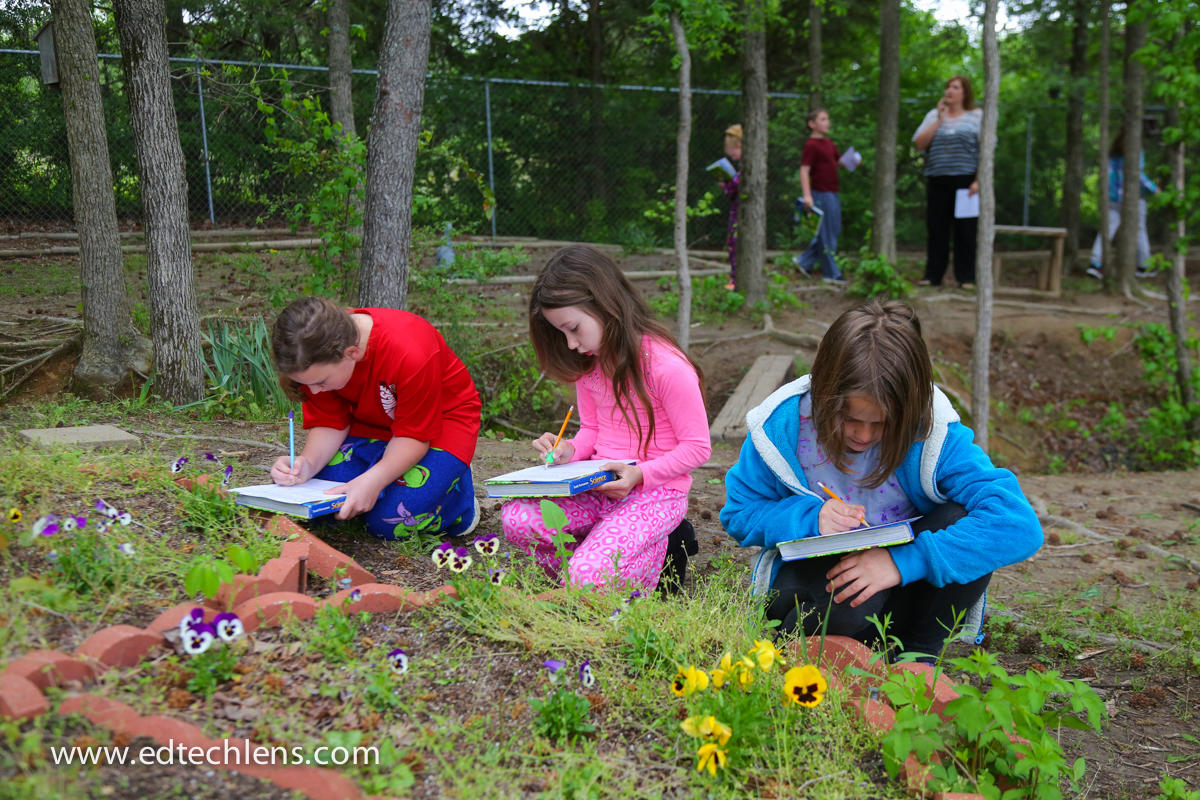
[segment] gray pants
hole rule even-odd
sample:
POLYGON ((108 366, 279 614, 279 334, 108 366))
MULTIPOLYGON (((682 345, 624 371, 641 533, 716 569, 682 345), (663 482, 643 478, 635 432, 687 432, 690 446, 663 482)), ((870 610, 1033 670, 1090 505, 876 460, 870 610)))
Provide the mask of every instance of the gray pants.
MULTIPOLYGON (((1150 255, 1150 246, 1147 233, 1146 224, 1147 203, 1145 199, 1141 198, 1138 205, 1138 230, 1136 242, 1137 264, 1139 268, 1145 267, 1150 255)), ((1120 223, 1120 204, 1111 202, 1108 211, 1110 243, 1114 238, 1120 223)), ((1091 266, 1098 268, 1102 268, 1102 249, 1101 236, 1098 232, 1093 244, 1091 254, 1091 266)))

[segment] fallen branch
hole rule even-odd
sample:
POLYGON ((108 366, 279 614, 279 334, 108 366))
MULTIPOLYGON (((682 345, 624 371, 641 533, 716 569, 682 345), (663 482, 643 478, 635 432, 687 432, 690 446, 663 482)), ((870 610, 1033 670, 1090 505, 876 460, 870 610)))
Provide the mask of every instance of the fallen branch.
POLYGON ((517 432, 532 439, 538 438, 541 434, 535 432, 521 427, 514 424, 505 419, 496 417, 492 420, 498 424, 517 432))
POLYGON ((789 344, 815 350, 820 345, 820 337, 810 334, 801 334, 782 330, 775 327, 770 314, 764 314, 764 332, 771 337, 789 344))
POLYGON ((1115 538, 1102 535, 1070 519, 1048 513, 1045 501, 1038 497, 1030 496, 1028 498, 1043 526, 1058 527, 1069 530, 1099 542, 1112 542, 1115 538))
POLYGON ((180 438, 219 442, 252 446, 264 449, 275 449, 281 445, 258 441, 211 435, 181 434, 172 434, 141 429, 129 428, 131 432, 164 439, 175 439, 180 438))
POLYGON ((1178 554, 1149 543, 1140 543, 1134 550, 1156 555, 1170 561, 1178 562, 1188 567, 1191 571, 1200 573, 1200 561, 1178 554))

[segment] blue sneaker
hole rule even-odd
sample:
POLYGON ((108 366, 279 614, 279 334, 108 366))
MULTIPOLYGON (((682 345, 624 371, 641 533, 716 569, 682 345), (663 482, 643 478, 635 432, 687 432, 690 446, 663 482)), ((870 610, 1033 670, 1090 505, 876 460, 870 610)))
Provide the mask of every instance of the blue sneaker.
POLYGON ((1103 274, 1100 268, 1096 265, 1092 265, 1087 268, 1086 273, 1089 276, 1099 280, 1103 281, 1103 274))

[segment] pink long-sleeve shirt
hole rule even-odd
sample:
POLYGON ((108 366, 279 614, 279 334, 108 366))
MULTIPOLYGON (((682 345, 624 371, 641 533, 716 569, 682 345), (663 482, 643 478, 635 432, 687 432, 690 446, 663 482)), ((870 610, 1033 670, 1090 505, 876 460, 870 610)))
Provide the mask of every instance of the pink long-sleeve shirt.
MULTIPOLYGON (((581 429, 571 441, 575 449, 572 460, 634 458, 643 472, 643 485, 648 489, 661 486, 687 493, 692 485, 691 471, 703 464, 711 454, 711 443, 706 412, 697 374, 688 360, 670 344, 647 336, 643 338, 643 374, 655 419, 655 437, 644 455, 636 426, 626 422, 617 406, 610 381, 597 366, 575 382, 581 429)), ((634 393, 632 402, 644 436, 649 432, 649 417, 634 393)))

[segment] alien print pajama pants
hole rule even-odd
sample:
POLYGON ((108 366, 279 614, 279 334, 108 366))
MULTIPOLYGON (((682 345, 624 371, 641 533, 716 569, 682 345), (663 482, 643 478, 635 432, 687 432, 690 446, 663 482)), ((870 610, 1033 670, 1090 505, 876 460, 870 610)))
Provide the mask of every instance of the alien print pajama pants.
MULTIPOLYGON (((439 449, 431 448, 420 461, 397 480, 384 489, 374 507, 363 516, 369 532, 375 537, 390 540, 407 536, 415 532, 453 536, 467 532, 474 527, 478 516, 471 469, 454 455, 439 449)), ((360 437, 347 437, 328 465, 313 477, 345 483, 361 474, 381 460, 388 442, 360 437)))
MULTIPOLYGON (((565 513, 569 523, 564 530, 577 540, 566 547, 572 552, 567 565, 567 579, 575 586, 601 586, 616 582, 647 591, 655 589, 664 565, 669 536, 685 517, 687 509, 687 493, 663 487, 646 490, 640 486, 621 499, 611 499, 595 491, 553 500, 565 513)), ((531 554, 551 576, 561 576, 556 548, 552 541, 554 532, 547 529, 542 520, 539 498, 522 498, 506 502, 501 511, 504 534, 509 542, 531 554)))

